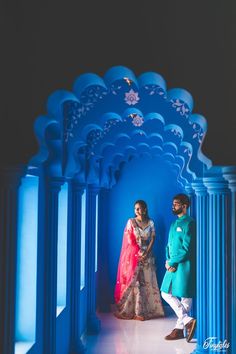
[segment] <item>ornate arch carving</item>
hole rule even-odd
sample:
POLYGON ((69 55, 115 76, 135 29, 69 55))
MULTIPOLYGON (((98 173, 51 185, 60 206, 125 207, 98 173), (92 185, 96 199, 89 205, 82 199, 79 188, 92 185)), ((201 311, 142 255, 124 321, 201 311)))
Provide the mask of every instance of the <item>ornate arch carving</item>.
POLYGON ((47 105, 47 115, 38 117, 35 124, 35 131, 40 147, 38 154, 31 159, 30 166, 36 167, 43 163, 52 175, 68 177, 76 176, 81 183, 88 183, 110 188, 115 182, 114 174, 122 164, 134 156, 141 156, 147 154, 152 157, 157 156, 167 161, 177 172, 179 181, 184 187, 197 178, 203 176, 203 171, 211 166, 211 162, 202 152, 201 147, 207 131, 207 122, 203 116, 192 112, 193 108, 193 99, 190 93, 183 89, 178 88, 167 90, 165 81, 162 76, 154 72, 145 72, 137 78, 129 68, 118 66, 108 70, 103 78, 93 73, 83 74, 76 79, 73 88, 73 92, 58 90, 49 97, 47 105))

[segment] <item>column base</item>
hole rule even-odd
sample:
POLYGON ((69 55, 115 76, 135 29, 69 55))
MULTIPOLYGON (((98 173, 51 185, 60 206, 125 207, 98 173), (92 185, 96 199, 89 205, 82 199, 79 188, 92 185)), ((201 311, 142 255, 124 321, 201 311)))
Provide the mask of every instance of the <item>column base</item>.
POLYGON ((88 318, 88 334, 96 334, 100 332, 101 326, 101 322, 97 317, 96 315, 90 315, 88 318))

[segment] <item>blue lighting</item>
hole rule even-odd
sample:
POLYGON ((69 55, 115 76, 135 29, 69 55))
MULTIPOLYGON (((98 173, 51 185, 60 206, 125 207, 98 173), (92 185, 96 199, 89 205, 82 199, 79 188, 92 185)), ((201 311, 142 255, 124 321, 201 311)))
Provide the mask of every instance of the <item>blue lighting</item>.
POLYGON ((85 228, 86 222, 86 191, 85 191, 82 196, 81 207, 81 266, 80 285, 80 290, 82 290, 84 288, 85 284, 85 238, 86 226, 85 228))
POLYGON ((197 318, 197 334, 195 354, 204 352, 203 345, 208 335, 216 335, 218 340, 227 344, 223 347, 236 348, 236 271, 236 231, 235 227, 236 211, 236 166, 212 166, 212 162, 203 154, 202 147, 207 131, 207 122, 203 116, 193 112, 194 103, 190 92, 180 88, 168 89, 162 76, 153 72, 145 72, 138 77, 128 68, 119 66, 111 68, 103 78, 94 73, 84 74, 77 78, 72 91, 58 90, 48 97, 46 114, 40 115, 35 122, 35 131, 39 147, 37 155, 33 156, 27 165, 4 168, 0 170, 1 180, 0 201, 3 208, 3 224, 0 228, 1 274, 3 293, 1 299, 0 322, 2 323, 0 353, 30 354, 60 354, 85 351, 84 335, 97 335, 101 326, 95 310, 108 312, 112 303, 124 230, 128 218, 134 217, 134 200, 143 199, 147 202, 149 215, 155 221, 156 239, 153 248, 156 264, 157 279, 160 286, 165 273, 165 252, 170 224, 175 218, 171 211, 173 195, 184 192, 191 197, 190 215, 196 219, 197 229, 196 251, 197 257, 197 291, 192 310, 192 316, 197 318), (22 175, 27 170, 28 175, 22 175))
POLYGON ((15 350, 14 354, 24 354, 28 353, 28 352, 34 343, 32 342, 17 342, 15 346, 15 350))
POLYGON ((66 182, 61 188, 59 195, 58 216, 58 244, 57 253, 58 251, 57 260, 57 313, 58 315, 61 311, 66 305, 66 297, 67 265, 67 230, 68 208, 68 185, 66 182))
POLYGON ((96 217, 95 222, 95 272, 97 272, 97 260, 98 244, 98 195, 96 195, 96 202, 95 219, 96 217))
POLYGON ((22 183, 19 190, 19 202, 17 244, 17 269, 16 292, 16 315, 15 338, 16 342, 35 342, 36 314, 36 286, 37 264, 37 235, 38 213, 38 177, 28 175, 22 179, 22 183))

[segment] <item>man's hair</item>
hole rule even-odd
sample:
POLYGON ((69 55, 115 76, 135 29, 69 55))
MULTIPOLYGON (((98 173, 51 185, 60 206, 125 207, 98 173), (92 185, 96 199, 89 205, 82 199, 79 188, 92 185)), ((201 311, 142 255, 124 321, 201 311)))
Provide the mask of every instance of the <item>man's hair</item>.
POLYGON ((189 197, 185 194, 178 194, 174 196, 173 199, 174 200, 178 200, 181 204, 185 204, 187 207, 187 209, 190 205, 190 201, 189 197))

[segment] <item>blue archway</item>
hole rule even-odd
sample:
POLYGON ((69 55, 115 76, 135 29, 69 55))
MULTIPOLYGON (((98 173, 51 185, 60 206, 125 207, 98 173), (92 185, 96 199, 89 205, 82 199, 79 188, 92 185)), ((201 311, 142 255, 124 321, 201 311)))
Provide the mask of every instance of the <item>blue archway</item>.
MULTIPOLYGON (((38 177, 38 200, 37 299, 36 310, 38 321, 34 323, 36 335, 31 339, 33 343, 30 353, 62 353, 66 351, 79 352, 83 350, 80 338, 85 331, 95 332, 99 330, 99 322, 96 316, 96 280, 102 269, 104 276, 102 280, 109 279, 108 268, 115 269, 115 263, 107 258, 107 251, 118 249, 112 242, 106 247, 102 247, 111 232, 111 224, 104 222, 100 225, 98 220, 105 220, 103 210, 109 209, 110 215, 114 213, 114 202, 122 189, 127 196, 127 191, 132 189, 131 173, 141 174, 147 185, 149 177, 142 171, 142 165, 151 170, 153 188, 144 190, 147 199, 154 193, 156 200, 161 195, 160 190, 154 185, 155 177, 160 185, 164 178, 170 193, 180 189, 187 192, 192 199, 191 213, 197 218, 197 250, 198 256, 197 301, 198 335, 196 353, 210 352, 214 349, 203 347, 205 339, 213 337, 230 342, 230 347, 234 348, 235 340, 235 214, 236 166, 215 167, 202 152, 201 147, 207 131, 207 123, 203 116, 193 112, 193 99, 190 93, 180 88, 167 90, 165 81, 158 73, 146 72, 137 78, 129 68, 118 66, 107 71, 104 78, 92 73, 81 75, 75 82, 72 93, 61 89, 50 96, 47 105, 47 115, 38 117, 35 123, 35 131, 39 144, 39 153, 30 160, 25 172, 18 173, 38 177), (57 296, 59 281, 63 299, 57 316, 58 305, 57 296), (66 255, 58 251, 58 244, 66 246, 66 255), (63 216, 68 211, 65 227, 63 216), (57 232, 61 229, 66 230, 62 236, 57 232)), ((120 217, 118 229, 130 211, 128 206, 120 217)), ((9 263, 14 259, 14 251, 10 252, 9 263)), ((163 231, 168 223, 168 219, 163 222, 163 231)), ((11 289, 16 279, 6 286, 11 289)), ((10 345, 14 342, 11 331, 10 345)), ((10 316, 4 309, 4 317, 10 316)), ((166 206, 162 213, 168 214, 166 206)), ((21 209, 20 205, 16 203, 15 207, 21 209)), ((8 318, 14 322, 14 316, 8 318)), ((137 195, 131 193, 132 199, 137 195)))
POLYGON ((30 166, 36 166, 46 161, 50 162, 52 174, 68 177, 73 177, 76 173, 79 181, 97 185, 107 188, 111 187, 114 183, 112 172, 119 168, 119 163, 126 161, 131 155, 144 152, 148 149, 151 155, 164 155, 179 171, 179 179, 184 187, 189 184, 197 177, 203 177, 203 169, 207 169, 211 166, 211 162, 201 151, 201 146, 207 130, 207 124, 205 118, 199 114, 192 113, 193 105, 193 100, 190 94, 184 89, 172 89, 167 91, 165 81, 159 74, 150 72, 143 74, 137 79, 132 71, 124 67, 113 67, 108 71, 103 79, 95 74, 83 74, 75 81, 73 93, 61 90, 55 92, 48 98, 48 115, 39 117, 34 128, 40 144, 40 151, 30 162, 30 166), (87 160, 89 165, 84 167, 87 160))

